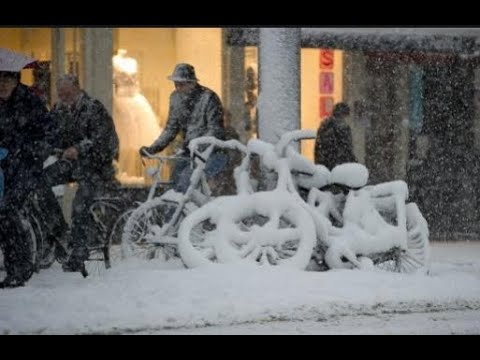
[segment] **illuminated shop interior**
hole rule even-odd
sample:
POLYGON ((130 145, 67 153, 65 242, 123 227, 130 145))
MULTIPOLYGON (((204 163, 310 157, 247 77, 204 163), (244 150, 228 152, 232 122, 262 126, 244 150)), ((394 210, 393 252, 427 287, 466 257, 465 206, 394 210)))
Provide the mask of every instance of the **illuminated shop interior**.
MULTIPOLYGON (((165 125, 168 114, 169 97, 174 88, 172 82, 167 79, 176 63, 185 62, 194 64, 200 83, 214 90, 221 98, 228 116, 243 142, 256 135, 257 103, 259 91, 258 74, 259 70, 257 46, 243 46, 240 52, 230 51, 224 40, 224 30, 217 28, 115 28, 112 37, 112 104, 106 104, 112 113, 121 143, 120 159, 118 164, 120 181, 127 186, 141 186, 147 183, 144 166, 138 155, 138 148, 143 145, 150 145, 158 136, 165 125), (228 57, 242 56, 243 69, 233 68, 228 57)), ((82 34, 83 28, 64 28, 64 69, 56 70, 52 63, 54 51, 58 51, 51 28, 1 28, 0 33, 0 46, 29 55, 39 60, 41 65, 38 69, 22 71, 22 81, 36 90, 50 107, 56 96, 53 86, 56 72, 78 73, 81 81, 88 76, 82 63, 82 34)), ((301 53, 301 124, 303 129, 316 129, 334 103, 342 100, 343 68, 343 51, 322 54, 320 49, 304 48, 301 53)), ((311 158, 313 153, 313 140, 303 146, 303 153, 311 158)), ((174 152, 173 145, 166 152, 174 152)))

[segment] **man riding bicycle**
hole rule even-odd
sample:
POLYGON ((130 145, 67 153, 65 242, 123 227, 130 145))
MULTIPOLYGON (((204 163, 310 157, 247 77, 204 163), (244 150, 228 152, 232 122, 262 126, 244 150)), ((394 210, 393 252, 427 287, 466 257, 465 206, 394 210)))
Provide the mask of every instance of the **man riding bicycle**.
MULTIPOLYGON (((189 155, 188 144, 192 139, 210 135, 223 140, 225 136, 223 120, 223 107, 217 94, 209 88, 199 85, 193 65, 180 63, 176 66, 172 75, 167 78, 175 83, 175 91, 171 94, 169 112, 166 128, 155 142, 150 147, 144 146, 140 149, 140 155, 144 156, 162 151, 172 142, 179 133, 183 136, 183 155, 189 155)), ((187 160, 179 160, 175 165, 172 176, 174 189, 179 192, 185 192, 189 185, 189 181, 192 171, 187 160)), ((223 154, 214 153, 210 158, 213 160, 223 154)))

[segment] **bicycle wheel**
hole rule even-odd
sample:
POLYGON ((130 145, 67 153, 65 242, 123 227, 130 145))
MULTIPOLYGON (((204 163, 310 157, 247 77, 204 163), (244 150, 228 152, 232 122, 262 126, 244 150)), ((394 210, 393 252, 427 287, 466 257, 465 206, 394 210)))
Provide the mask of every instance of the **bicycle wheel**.
POLYGON ((407 249, 392 249, 386 257, 376 263, 377 267, 388 271, 406 273, 416 273, 416 272, 428 274, 430 266, 430 252, 428 224, 415 203, 408 203, 406 207, 407 233, 407 249))
POLYGON ((223 263, 240 262, 255 263, 261 265, 274 265, 291 267, 303 270, 309 265, 316 239, 315 226, 308 212, 299 205, 289 193, 262 192, 244 196, 236 196, 220 199, 203 207, 191 214, 191 219, 187 218, 181 228, 179 236, 181 256, 188 266, 198 266, 216 260, 223 263), (198 229, 204 221, 209 221, 215 226, 214 231, 206 234, 201 234, 202 242, 197 239, 198 229), (216 255, 210 254, 212 245, 216 255), (239 202, 243 205, 238 206, 239 202))
POLYGON ((39 269, 46 269, 50 267, 55 261, 55 243, 48 241, 42 227, 41 220, 37 217, 31 214, 30 213, 29 220, 30 224, 35 235, 36 245, 36 264, 39 269))
MULTIPOLYGON (((17 213, 14 220, 15 234, 10 234, 8 241, 14 242, 17 244, 3 244, 7 246, 14 247, 16 251, 14 256, 20 256, 20 258, 24 258, 28 257, 29 266, 27 268, 23 261, 19 264, 15 259, 10 266, 14 268, 21 264, 24 265, 19 269, 13 270, 14 272, 21 271, 23 281, 27 281, 32 276, 33 272, 38 272, 39 270, 36 260, 37 251, 36 246, 36 236, 33 228, 31 224, 23 214, 17 213), (22 241, 22 244, 18 243, 22 241)), ((6 260, 3 252, 3 248, 0 247, 0 273, 7 272, 6 265, 6 260)), ((0 278, 5 277, 2 273, 0 278)))
POLYGON ((232 197, 221 197, 201 207, 187 216, 180 226, 178 234, 178 248, 179 254, 182 260, 187 267, 192 268, 207 265, 218 261, 215 250, 215 242, 221 240, 222 235, 217 231, 219 214, 220 210, 234 206, 234 202, 229 202, 232 197))
POLYGON ((87 270, 89 274, 98 275, 102 274, 105 270, 111 268, 112 262, 116 262, 121 258, 120 246, 120 242, 118 233, 125 222, 125 217, 132 212, 121 213, 125 207, 122 199, 114 198, 103 198, 99 199, 92 205, 90 209, 95 225, 95 230, 94 234, 95 242, 88 245, 89 256, 85 264, 87 270))
MULTIPOLYGON (((17 213, 17 220, 15 224, 17 228, 17 232, 18 238, 11 240, 16 241, 23 241, 22 251, 28 251, 28 259, 32 267, 32 271, 39 271, 37 260, 37 240, 35 230, 29 218, 22 213, 17 213)), ((17 249, 21 249, 18 246, 17 249)))
POLYGON ((113 225, 109 234, 107 251, 105 254, 105 263, 107 268, 109 268, 114 264, 118 263, 122 258, 122 237, 125 226, 129 218, 135 209, 132 208, 124 212, 118 217, 113 225))
POLYGON ((177 238, 178 224, 185 218, 186 212, 183 208, 176 220, 172 218, 179 206, 179 202, 161 196, 153 199, 143 204, 132 212, 125 224, 122 236, 122 257, 125 258, 133 257, 148 260, 156 258, 165 261, 179 257, 177 250, 177 238))

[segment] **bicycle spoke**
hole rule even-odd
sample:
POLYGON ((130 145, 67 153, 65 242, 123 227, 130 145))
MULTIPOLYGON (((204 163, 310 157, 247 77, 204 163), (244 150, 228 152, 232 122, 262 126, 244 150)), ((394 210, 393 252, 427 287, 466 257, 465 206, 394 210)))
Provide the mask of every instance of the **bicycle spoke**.
POLYGON ((240 250, 239 254, 241 257, 242 258, 249 258, 249 256, 256 248, 257 250, 257 246, 254 241, 250 241, 240 250))
POLYGON ((301 235, 301 231, 297 229, 291 228, 287 229, 281 229, 277 230, 276 234, 276 247, 282 247, 285 243, 300 239, 301 235))

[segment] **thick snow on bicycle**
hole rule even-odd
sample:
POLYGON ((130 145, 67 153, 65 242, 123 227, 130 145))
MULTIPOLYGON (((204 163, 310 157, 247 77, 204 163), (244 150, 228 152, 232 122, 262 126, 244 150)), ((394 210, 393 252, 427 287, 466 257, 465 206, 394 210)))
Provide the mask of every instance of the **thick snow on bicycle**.
POLYGON ((400 272, 428 272, 430 251, 428 225, 416 204, 408 201, 408 185, 400 180, 373 185, 368 185, 368 170, 362 164, 354 163, 339 165, 330 171, 323 166, 313 164, 298 153, 295 147, 290 145, 294 141, 315 138, 315 133, 308 131, 297 131, 285 135, 277 146, 277 153, 287 158, 293 173, 297 189, 307 195, 305 199, 310 206, 325 216, 329 224, 327 241, 318 243, 316 258, 319 264, 332 268, 370 267, 375 266, 386 270, 400 272))
POLYGON ((245 180, 249 173, 247 161, 243 168, 239 168, 236 175, 242 174, 244 186, 239 188, 238 195, 217 198, 198 209, 185 218, 179 229, 179 248, 183 250, 185 263, 190 267, 200 266, 214 261, 224 263, 243 262, 294 267, 300 269, 360 268, 375 267, 401 272, 428 271, 429 259, 428 226, 415 203, 406 203, 408 196, 408 188, 405 182, 399 181, 367 186, 369 172, 362 164, 343 164, 330 171, 323 166, 316 165, 301 155, 292 144, 296 141, 315 138, 315 132, 299 130, 284 135, 276 145, 253 139, 248 144, 248 159, 252 154, 258 158, 263 174, 254 181, 245 180), (212 230, 198 236, 198 228, 212 230), (257 184, 256 192, 252 191, 253 183, 257 184))

